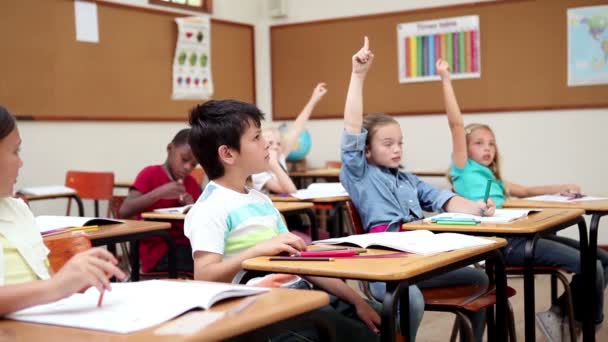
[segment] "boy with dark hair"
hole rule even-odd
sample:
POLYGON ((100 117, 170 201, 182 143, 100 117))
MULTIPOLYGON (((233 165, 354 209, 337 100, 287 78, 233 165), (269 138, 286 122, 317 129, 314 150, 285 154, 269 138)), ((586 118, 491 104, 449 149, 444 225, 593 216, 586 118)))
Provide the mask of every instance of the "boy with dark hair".
MULTIPOLYGON (((244 260, 259 256, 270 256, 284 253, 295 255, 306 247, 302 239, 288 232, 280 214, 266 195, 246 186, 246 180, 252 174, 262 172, 268 168, 269 155, 268 144, 262 136, 260 125, 263 115, 255 105, 233 100, 208 101, 193 109, 190 118, 191 131, 189 141, 192 151, 208 174, 210 181, 200 198, 188 214, 185 221, 185 233, 192 245, 194 262, 194 277, 198 280, 230 282, 241 269, 241 264, 244 260)), ((307 277, 308 281, 338 297, 331 305, 322 309, 323 313, 328 315, 336 329, 336 336, 347 341, 373 341, 378 339, 377 335, 380 318, 376 311, 361 297, 342 281, 338 279, 307 277)))

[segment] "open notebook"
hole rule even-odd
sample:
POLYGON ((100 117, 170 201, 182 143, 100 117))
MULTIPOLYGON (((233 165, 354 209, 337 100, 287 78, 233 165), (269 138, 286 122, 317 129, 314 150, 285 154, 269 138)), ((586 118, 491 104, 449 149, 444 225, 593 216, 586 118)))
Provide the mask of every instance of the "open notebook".
POLYGON ((328 197, 349 196, 342 184, 338 182, 332 183, 315 183, 311 184, 305 189, 298 190, 296 193, 290 194, 294 197, 299 199, 303 199, 324 198, 328 197))
POLYGON ((168 214, 173 213, 184 214, 188 212, 192 207, 194 205, 190 204, 188 205, 179 207, 159 208, 154 210, 154 212, 160 213, 164 213, 168 214))
POLYGON ((102 307, 97 307, 99 293, 95 288, 91 288, 82 294, 75 294, 69 297, 53 303, 36 306, 9 314, 7 318, 21 321, 66 326, 119 333, 129 333, 150 327, 172 319, 192 309, 199 308, 208 309, 215 303, 223 299, 257 294, 265 292, 270 289, 221 283, 199 282, 187 282, 152 280, 129 283, 112 283, 112 291, 105 293, 102 307))
POLYGON ((430 222, 434 219, 440 219, 444 218, 449 219, 465 219, 474 220, 483 223, 505 224, 511 222, 520 218, 526 217, 529 213, 538 212, 542 209, 496 209, 494 216, 478 216, 469 214, 459 213, 442 213, 426 219, 423 221, 430 222))
POLYGON ((102 225, 122 223, 124 222, 116 219, 106 218, 87 217, 69 216, 54 216, 42 215, 35 218, 38 227, 41 234, 53 232, 66 228, 87 226, 94 225, 102 225))
POLYGON ((428 255, 460 249, 493 244, 494 241, 478 237, 455 233, 444 233, 436 234, 427 230, 420 230, 416 231, 372 233, 368 234, 353 235, 346 237, 314 241, 313 244, 353 244, 360 247, 367 248, 371 246, 379 246, 422 255, 428 255))

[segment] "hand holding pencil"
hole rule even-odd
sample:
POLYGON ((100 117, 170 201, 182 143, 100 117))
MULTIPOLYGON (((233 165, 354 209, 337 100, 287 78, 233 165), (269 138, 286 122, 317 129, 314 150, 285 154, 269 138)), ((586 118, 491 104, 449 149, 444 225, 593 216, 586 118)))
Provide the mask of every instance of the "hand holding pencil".
POLYGON ((96 287, 99 291, 101 295, 98 304, 100 306, 105 289, 111 291, 111 285, 108 277, 114 276, 121 280, 126 277, 125 273, 117 267, 118 261, 113 255, 106 250, 101 248, 93 248, 77 254, 68 261, 50 280, 59 298, 64 298, 83 289, 92 286, 96 287))

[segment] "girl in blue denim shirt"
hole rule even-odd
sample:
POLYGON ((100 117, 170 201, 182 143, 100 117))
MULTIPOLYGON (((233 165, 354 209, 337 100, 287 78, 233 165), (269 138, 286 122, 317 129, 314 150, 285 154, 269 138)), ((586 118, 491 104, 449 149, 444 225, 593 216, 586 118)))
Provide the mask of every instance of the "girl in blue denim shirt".
MULTIPOLYGON (((403 223, 423 218, 423 210, 464 212, 478 215, 483 211, 492 216, 495 206, 491 200, 487 205, 483 201, 473 202, 456 195, 449 191, 436 189, 413 175, 399 170, 402 156, 402 134, 398 122, 393 118, 385 114, 370 114, 363 118, 362 92, 364 79, 372 63, 374 56, 369 48, 369 42, 366 36, 364 45, 352 58, 352 72, 345 107, 344 121, 345 128, 341 144, 342 169, 340 179, 358 210, 365 229, 369 232, 398 231, 403 223)), ((488 284, 488 279, 484 272, 474 268, 467 267, 444 274, 409 288, 410 335, 406 339, 413 342, 424 311, 424 300, 419 288, 452 286, 474 284, 488 284)), ((476 340, 481 342, 483 333, 484 310, 471 314, 476 340)), ((371 286, 372 294, 379 299, 383 298, 386 291, 386 283, 375 282, 371 286)))

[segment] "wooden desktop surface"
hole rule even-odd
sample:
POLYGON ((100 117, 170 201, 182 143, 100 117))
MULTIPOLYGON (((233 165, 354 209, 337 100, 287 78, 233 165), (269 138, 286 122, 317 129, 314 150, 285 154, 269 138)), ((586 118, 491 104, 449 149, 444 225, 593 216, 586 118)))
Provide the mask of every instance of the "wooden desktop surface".
MULTIPOLYGON (((273 202, 273 205, 282 213, 287 213, 291 211, 295 211, 307 209, 312 209, 314 206, 314 204, 310 202, 279 202, 277 203, 273 202)), ((175 213, 146 212, 141 215, 142 219, 147 220, 184 220, 187 214, 175 213)))
MULTIPOLYGON (((490 245, 463 249, 427 256, 410 254, 388 258, 336 258, 332 261, 269 261, 269 257, 265 256, 245 260, 242 264, 243 269, 282 273, 322 276, 346 279, 353 279, 387 281, 394 281, 407 279, 444 266, 505 246, 506 240, 499 238, 486 238, 497 242, 490 245)), ((367 249, 367 253, 361 254, 363 256, 380 254, 399 253, 399 251, 383 249, 367 249)))
MULTIPOLYGON (((289 172, 289 176, 294 177, 316 177, 320 178, 322 177, 335 178, 340 176, 340 168, 323 168, 321 169, 314 169, 303 171, 295 171, 289 172)), ((421 177, 446 177, 446 171, 420 170, 416 170, 414 171, 405 171, 421 177)))
MULTIPOLYGON (((328 304, 330 299, 326 293, 318 291, 306 291, 290 289, 274 288, 269 292, 258 295, 256 301, 242 312, 233 316, 222 318, 192 335, 155 335, 154 331, 163 324, 152 328, 129 334, 118 334, 82 329, 21 322, 9 320, 0 320, 0 341, 75 341, 99 342, 140 341, 217 341, 236 336, 313 310, 328 304)), ((213 312, 222 311, 227 311, 239 304, 244 298, 223 301, 213 306, 209 311, 213 312)), ((183 319, 187 314, 175 320, 183 319)))
MULTIPOLYGON (((161 230, 166 230, 171 227, 170 223, 164 222, 145 221, 135 220, 121 220, 125 223, 105 225, 100 225, 97 230, 87 230, 79 233, 84 234, 92 240, 104 238, 116 237, 119 236, 161 230)), ((47 237, 46 239, 54 239, 72 235, 72 232, 67 232, 47 237)))
POLYGON ((289 196, 271 196, 271 200, 276 204, 283 202, 301 202, 324 203, 336 203, 349 201, 351 199, 350 196, 339 196, 327 197, 307 199, 299 199, 295 197, 289 196))
POLYGON ((551 208, 574 209, 582 209, 586 211, 608 211, 608 200, 587 201, 573 202, 557 202, 539 201, 535 201, 523 199, 507 199, 503 204, 503 208, 551 208))
POLYGON ((77 192, 63 192, 61 193, 57 193, 41 195, 31 195, 19 193, 17 194, 19 197, 24 199, 28 201, 40 200, 51 199, 66 197, 77 196, 77 192))
POLYGON ((115 181, 114 183, 114 187, 117 188, 129 188, 132 186, 133 182, 134 181, 115 181))
POLYGON ((518 234, 531 234, 539 232, 552 227, 565 221, 575 218, 584 214, 584 210, 580 209, 558 209, 548 208, 536 213, 532 213, 525 217, 506 224, 496 224, 484 223, 477 225, 451 225, 437 224, 420 220, 404 224, 402 228, 408 230, 425 230, 449 232, 483 233, 518 234))

